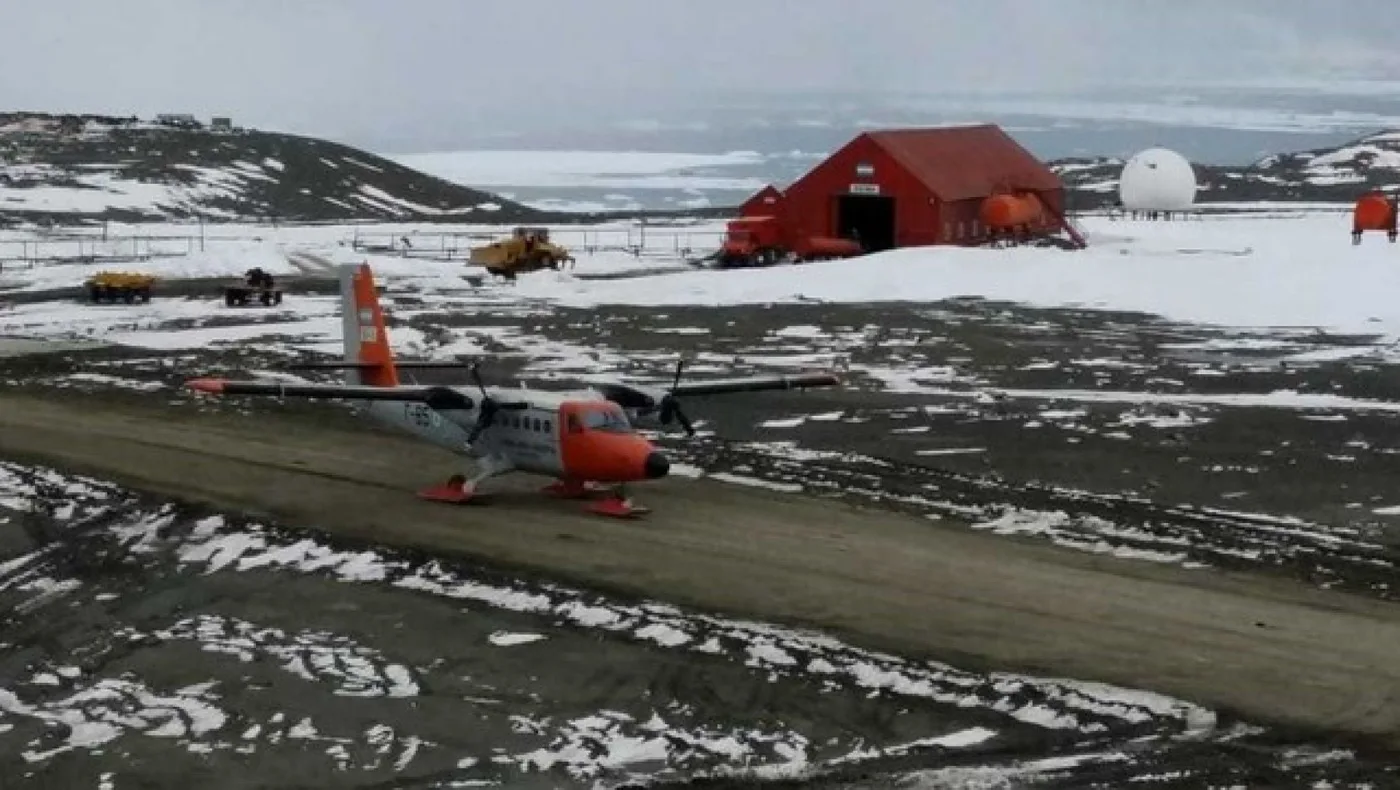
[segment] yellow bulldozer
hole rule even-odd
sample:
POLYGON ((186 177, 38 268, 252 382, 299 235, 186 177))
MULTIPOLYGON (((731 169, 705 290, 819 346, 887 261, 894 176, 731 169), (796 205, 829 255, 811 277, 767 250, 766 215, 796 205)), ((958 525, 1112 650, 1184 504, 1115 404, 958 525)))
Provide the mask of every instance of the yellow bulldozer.
POLYGON ((573 264, 574 259, 565 248, 551 242, 548 229, 536 227, 517 227, 510 237, 470 250, 469 264, 484 266, 488 273, 513 280, 517 274, 547 268, 558 270, 566 263, 573 264))

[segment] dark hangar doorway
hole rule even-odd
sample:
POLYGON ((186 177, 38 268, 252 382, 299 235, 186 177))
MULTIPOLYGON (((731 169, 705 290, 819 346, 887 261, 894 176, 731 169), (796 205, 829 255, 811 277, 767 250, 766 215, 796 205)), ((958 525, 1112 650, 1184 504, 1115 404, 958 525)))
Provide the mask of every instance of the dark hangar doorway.
POLYGON ((895 199, 889 196, 845 194, 837 197, 837 236, 859 240, 866 252, 876 252, 895 248, 895 199))

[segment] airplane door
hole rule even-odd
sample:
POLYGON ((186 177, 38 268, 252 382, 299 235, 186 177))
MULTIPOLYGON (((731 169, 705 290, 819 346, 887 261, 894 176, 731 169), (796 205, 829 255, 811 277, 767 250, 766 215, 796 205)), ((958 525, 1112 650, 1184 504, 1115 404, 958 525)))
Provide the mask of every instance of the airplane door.
POLYGON ((556 429, 559 452, 559 463, 562 477, 567 478, 571 476, 571 470, 579 470, 585 466, 587 454, 586 446, 587 438, 581 416, 581 411, 576 404, 565 403, 560 406, 556 429))

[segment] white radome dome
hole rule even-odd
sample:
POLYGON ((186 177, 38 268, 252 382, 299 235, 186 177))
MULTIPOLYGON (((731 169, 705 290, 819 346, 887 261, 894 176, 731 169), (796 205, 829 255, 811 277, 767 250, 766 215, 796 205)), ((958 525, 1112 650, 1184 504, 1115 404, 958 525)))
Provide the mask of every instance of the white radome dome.
POLYGON ((1197 181, 1191 164, 1180 154, 1164 148, 1152 148, 1140 152, 1128 160, 1120 174, 1119 197, 1124 209, 1138 211, 1182 211, 1192 206, 1197 189, 1197 181))

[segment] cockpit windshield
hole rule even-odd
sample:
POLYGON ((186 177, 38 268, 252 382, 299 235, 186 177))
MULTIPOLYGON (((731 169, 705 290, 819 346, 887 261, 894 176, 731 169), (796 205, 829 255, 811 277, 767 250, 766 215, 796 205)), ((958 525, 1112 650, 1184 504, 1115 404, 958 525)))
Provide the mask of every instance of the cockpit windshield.
POLYGON ((634 430, 619 407, 610 407, 589 409, 582 412, 579 417, 585 429, 615 433, 632 433, 634 430))

